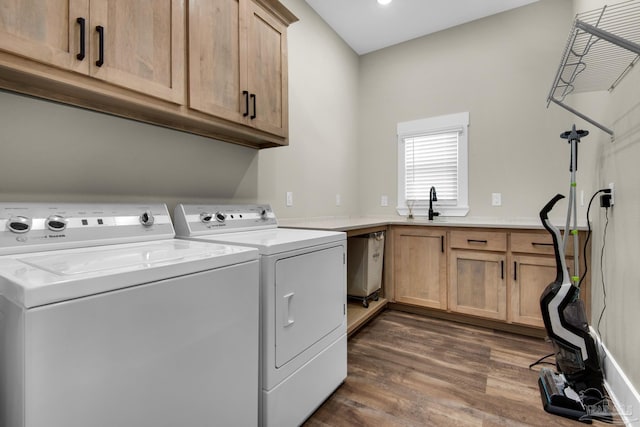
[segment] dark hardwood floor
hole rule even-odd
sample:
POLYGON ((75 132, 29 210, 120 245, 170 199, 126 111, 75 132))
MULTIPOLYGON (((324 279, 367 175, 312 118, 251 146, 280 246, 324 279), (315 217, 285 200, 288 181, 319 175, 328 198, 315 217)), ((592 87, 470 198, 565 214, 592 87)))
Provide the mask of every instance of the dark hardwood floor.
MULTIPOLYGON (((528 369, 530 363, 551 352, 551 345, 543 340, 395 311, 387 310, 373 320, 348 341, 348 377, 342 386, 305 422, 306 426, 578 426, 583 423, 548 414, 543 410, 537 384, 538 368, 528 369)), ((606 425, 598 422, 593 425, 606 425)))

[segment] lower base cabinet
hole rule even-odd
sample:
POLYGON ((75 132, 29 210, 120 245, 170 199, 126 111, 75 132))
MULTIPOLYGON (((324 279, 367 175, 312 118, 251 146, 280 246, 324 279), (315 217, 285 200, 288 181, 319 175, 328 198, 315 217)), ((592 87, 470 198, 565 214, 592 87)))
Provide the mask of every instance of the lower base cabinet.
MULTIPOLYGON (((387 282, 387 292, 392 302, 419 307, 512 325, 517 328, 542 330, 544 326, 540 309, 540 297, 545 288, 556 279, 556 266, 551 237, 546 231, 538 229, 492 229, 454 227, 390 226, 390 235, 393 240, 388 255, 390 259, 386 267, 391 267, 387 282)), ((581 288, 581 297, 584 301, 589 316, 589 275, 587 274, 581 288)), ((574 269, 573 256, 573 245, 570 241, 566 254, 567 266, 570 276, 574 269)), ((578 234, 580 242, 581 256, 585 233, 581 230, 578 234)), ((585 260, 580 259, 581 274, 584 270, 585 260)))

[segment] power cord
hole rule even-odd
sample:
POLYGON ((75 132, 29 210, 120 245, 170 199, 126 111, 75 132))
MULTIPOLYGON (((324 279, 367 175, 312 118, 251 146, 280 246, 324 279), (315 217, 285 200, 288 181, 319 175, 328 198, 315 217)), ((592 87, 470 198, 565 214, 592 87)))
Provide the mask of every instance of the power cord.
POLYGON ((578 288, 581 288, 582 283, 586 277, 588 269, 587 258, 587 249, 588 243, 592 233, 589 216, 592 203, 598 194, 602 193, 609 194, 611 193, 611 189, 605 188, 597 191, 593 194, 588 204, 587 213, 586 215, 587 219, 587 228, 588 226, 587 236, 584 243, 583 249, 583 253, 584 271, 580 279, 578 284, 578 288))
POLYGON ((555 353, 551 353, 540 358, 536 361, 529 365, 529 370, 530 370, 535 366, 542 364, 548 364, 554 366, 557 364, 544 360, 555 355, 555 353))
POLYGON ((600 324, 602 320, 606 307, 606 291, 604 275, 604 254, 606 241, 606 237, 609 220, 608 213, 608 207, 605 210, 605 217, 606 219, 604 228, 603 233, 602 245, 600 257, 600 263, 601 277, 603 296, 603 306, 598 320, 597 327, 598 336, 602 337, 601 336, 600 329, 600 324))

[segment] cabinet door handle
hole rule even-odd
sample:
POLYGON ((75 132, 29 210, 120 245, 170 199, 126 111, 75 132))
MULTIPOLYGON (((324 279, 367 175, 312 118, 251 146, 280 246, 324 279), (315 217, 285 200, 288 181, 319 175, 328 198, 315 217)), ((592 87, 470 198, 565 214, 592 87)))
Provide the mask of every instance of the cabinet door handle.
POLYGON ((488 242, 487 240, 469 239, 467 239, 467 242, 470 244, 487 244, 488 242))
POLYGON ((445 252, 444 247, 444 235, 439 236, 441 237, 441 252, 443 253, 445 252))
POLYGON ((256 95, 254 94, 250 94, 250 98, 252 98, 253 102, 253 113, 250 117, 250 119, 255 119, 257 115, 256 108, 256 95))
POLYGON ((85 44, 85 29, 86 31, 85 25, 86 23, 85 18, 79 17, 78 16, 77 21, 77 22, 80 26, 80 34, 79 43, 80 51, 76 56, 77 59, 81 61, 85 58, 86 47, 85 44))
POLYGON ((96 66, 101 67, 104 63, 104 27, 102 26, 96 26, 96 30, 98 34, 99 44, 99 52, 98 59, 96 62, 96 66))
POLYGON ((502 260, 500 261, 501 265, 501 279, 504 279, 504 260, 502 260))
POLYGON ((246 91, 242 91, 245 101, 245 112, 243 113, 243 117, 247 117, 249 114, 249 92, 245 90, 246 91))
POLYGON ((517 263, 515 260, 513 264, 514 266, 514 281, 517 281, 517 263))
POLYGON ((534 246, 553 246, 553 243, 545 243, 535 242, 531 242, 531 245, 534 246))

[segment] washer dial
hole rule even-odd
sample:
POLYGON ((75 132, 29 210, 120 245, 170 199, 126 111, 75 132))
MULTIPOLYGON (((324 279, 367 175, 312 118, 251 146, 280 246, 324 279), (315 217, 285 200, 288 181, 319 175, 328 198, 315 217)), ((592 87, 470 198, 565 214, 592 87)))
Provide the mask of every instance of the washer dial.
POLYGON ((59 215, 51 215, 46 219, 45 223, 48 229, 52 231, 62 231, 66 229, 67 224, 67 220, 63 217, 59 215))
POLYGON ((139 219, 141 224, 146 227, 153 225, 154 221, 154 217, 151 212, 152 211, 148 210, 146 211, 140 215, 139 219))
POLYGON ((15 233, 25 233, 31 229, 32 222, 30 218, 22 216, 14 216, 9 219, 7 223, 7 228, 11 231, 15 233))
POLYGON ((214 215, 208 212, 203 212, 201 213, 200 214, 200 218, 201 222, 206 223, 212 222, 214 215))

